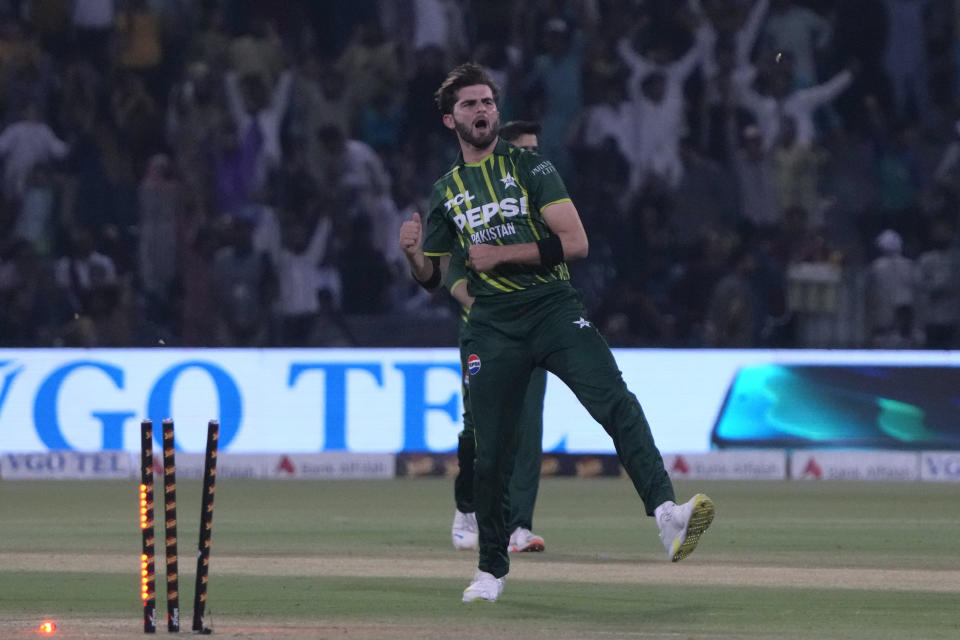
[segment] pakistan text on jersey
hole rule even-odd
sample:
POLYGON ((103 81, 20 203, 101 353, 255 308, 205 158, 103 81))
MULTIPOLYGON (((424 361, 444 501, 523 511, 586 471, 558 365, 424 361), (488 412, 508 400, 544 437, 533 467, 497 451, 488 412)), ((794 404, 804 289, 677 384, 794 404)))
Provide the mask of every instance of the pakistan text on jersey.
POLYGON ((514 223, 507 223, 499 225, 473 233, 470 237, 471 244, 475 244, 487 242, 516 234, 514 223))

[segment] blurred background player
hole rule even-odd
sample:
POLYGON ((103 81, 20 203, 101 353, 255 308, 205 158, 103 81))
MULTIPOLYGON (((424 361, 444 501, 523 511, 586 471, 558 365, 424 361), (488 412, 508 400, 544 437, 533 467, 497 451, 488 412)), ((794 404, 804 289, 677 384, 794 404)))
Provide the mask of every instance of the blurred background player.
MULTIPOLYGON (((511 532, 508 548, 509 552, 539 552, 545 549, 544 539, 532 532, 533 513, 539 485, 542 458, 543 404, 546 385, 546 371, 538 366, 532 373, 524 399, 518 427, 520 436, 514 467, 505 481, 508 507, 506 511, 507 530, 511 532)), ((463 350, 461 341, 461 363, 463 374, 464 427, 458 438, 458 454, 459 469, 454 486, 456 509, 452 529, 452 545, 459 550, 477 549, 478 531, 473 505, 474 455, 475 445, 472 415, 469 403, 469 376, 467 372, 467 353, 463 350)), ((473 299, 466 291, 466 257, 462 254, 452 256, 445 283, 451 294, 462 306, 461 331, 468 318, 473 299)), ((500 136, 505 141, 534 153, 538 151, 540 126, 537 122, 517 120, 506 123, 501 129, 500 136)))

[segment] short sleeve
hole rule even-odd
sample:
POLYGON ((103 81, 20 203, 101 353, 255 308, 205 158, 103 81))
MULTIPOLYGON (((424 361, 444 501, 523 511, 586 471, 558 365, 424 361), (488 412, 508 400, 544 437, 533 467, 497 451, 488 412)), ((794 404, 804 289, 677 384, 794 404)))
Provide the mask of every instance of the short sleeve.
POLYGON ((531 204, 537 212, 541 212, 548 205, 564 201, 569 201, 570 197, 562 178, 553 163, 539 155, 534 153, 522 153, 519 158, 517 163, 522 182, 530 195, 531 204))
POLYGON ((451 292, 458 282, 467 280, 466 254, 459 243, 455 243, 451 252, 451 259, 444 278, 444 286, 451 292))
POLYGON ((457 243, 451 220, 445 214, 444 201, 441 196, 439 188, 435 186, 431 195, 430 204, 430 212, 426 222, 423 249, 426 256, 431 257, 449 255, 457 243))

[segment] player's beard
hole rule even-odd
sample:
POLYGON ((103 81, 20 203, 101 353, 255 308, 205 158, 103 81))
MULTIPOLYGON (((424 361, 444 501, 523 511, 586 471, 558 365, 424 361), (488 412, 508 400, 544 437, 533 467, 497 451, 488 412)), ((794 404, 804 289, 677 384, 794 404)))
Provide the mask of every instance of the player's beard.
POLYGON ((499 119, 498 115, 493 115, 485 118, 487 125, 485 133, 474 132, 474 122, 467 123, 455 120, 455 129, 461 139, 471 146, 479 150, 486 149, 497 137, 499 133, 499 119))

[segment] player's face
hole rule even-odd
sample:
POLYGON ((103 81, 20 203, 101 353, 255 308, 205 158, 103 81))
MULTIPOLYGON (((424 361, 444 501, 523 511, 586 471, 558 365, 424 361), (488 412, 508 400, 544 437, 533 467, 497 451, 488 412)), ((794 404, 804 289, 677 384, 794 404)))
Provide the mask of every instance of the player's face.
POLYGON ((447 127, 455 130, 462 141, 478 149, 486 149, 496 138, 499 132, 499 114, 490 87, 486 85, 473 85, 462 88, 459 92, 451 114, 444 115, 444 122, 447 127))
POLYGON ((515 140, 511 141, 515 146, 534 152, 538 152, 538 140, 536 134, 520 134, 515 140))

